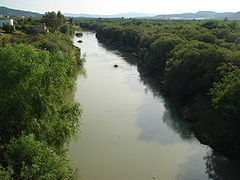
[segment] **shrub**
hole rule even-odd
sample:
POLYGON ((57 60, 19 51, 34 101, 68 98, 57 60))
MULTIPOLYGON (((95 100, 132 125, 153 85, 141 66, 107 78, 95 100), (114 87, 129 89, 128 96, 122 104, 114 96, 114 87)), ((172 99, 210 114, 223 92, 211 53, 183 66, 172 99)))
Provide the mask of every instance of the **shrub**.
POLYGON ((4 154, 4 158, 9 167, 13 168, 6 168, 4 172, 9 177, 14 170, 14 174, 12 177, 17 180, 24 179, 39 179, 43 180, 54 179, 62 180, 69 179, 74 179, 74 171, 70 164, 68 159, 66 157, 56 154, 53 149, 42 142, 35 139, 33 134, 26 136, 24 135, 17 139, 13 138, 7 146, 6 144, 6 150, 4 154))
POLYGON ((11 24, 7 24, 3 26, 3 30, 4 30, 8 33, 13 33, 15 30, 14 26, 10 25, 11 24))

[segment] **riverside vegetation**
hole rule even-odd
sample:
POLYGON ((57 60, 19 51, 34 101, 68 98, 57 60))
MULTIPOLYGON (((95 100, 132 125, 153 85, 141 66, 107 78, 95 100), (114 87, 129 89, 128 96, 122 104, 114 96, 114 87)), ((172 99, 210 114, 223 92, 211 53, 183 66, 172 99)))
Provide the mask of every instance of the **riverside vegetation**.
POLYGON ((179 112, 184 119, 192 122, 192 128, 196 136, 203 144, 207 144, 217 151, 222 153, 226 156, 236 160, 240 162, 240 92, 240 23, 237 21, 228 21, 206 20, 202 21, 164 20, 119 19, 100 19, 82 19, 77 23, 82 27, 96 31, 99 39, 113 43, 121 49, 129 52, 138 57, 138 65, 139 71, 143 74, 149 74, 155 77, 162 86, 161 90, 165 95, 174 99, 179 103, 179 112))
POLYGON ((79 124, 79 117, 81 113, 79 105, 72 100, 71 94, 76 76, 79 71, 82 67, 83 61, 80 57, 80 50, 72 45, 70 38, 74 30, 74 25, 67 21, 61 13, 47 12, 43 18, 39 19, 28 18, 23 21, 23 19, 15 19, 15 22, 17 31, 11 34, 4 33, 0 34, 0 129, 0 180, 23 179, 74 179, 76 175, 75 169, 72 166, 66 154, 67 149, 67 145, 75 133, 79 124), (51 33, 33 34, 27 31, 27 26, 42 24, 44 21, 51 33))

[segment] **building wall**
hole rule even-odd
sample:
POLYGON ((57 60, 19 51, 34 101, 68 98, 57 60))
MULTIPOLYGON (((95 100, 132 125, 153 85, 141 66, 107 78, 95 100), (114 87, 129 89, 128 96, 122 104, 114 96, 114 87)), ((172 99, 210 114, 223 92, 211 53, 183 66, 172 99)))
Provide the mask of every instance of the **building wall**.
POLYGON ((4 20, 0 20, 0 27, 2 27, 7 24, 13 25, 13 19, 6 19, 4 20))

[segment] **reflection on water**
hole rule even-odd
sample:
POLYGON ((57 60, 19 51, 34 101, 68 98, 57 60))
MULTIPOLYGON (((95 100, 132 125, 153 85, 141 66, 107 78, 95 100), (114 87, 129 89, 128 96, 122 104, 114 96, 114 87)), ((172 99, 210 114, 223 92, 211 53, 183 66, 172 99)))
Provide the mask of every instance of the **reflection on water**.
POLYGON ((77 142, 72 142, 69 154, 75 165, 79 168, 81 180, 152 180, 154 175, 155 179, 171 180, 177 179, 182 180, 226 179, 226 177, 236 177, 237 173, 236 166, 231 162, 227 160, 221 161, 222 157, 212 153, 211 149, 199 143, 193 135, 189 124, 181 120, 176 112, 176 108, 173 103, 161 96, 159 84, 149 77, 144 77, 139 75, 136 65, 136 59, 127 53, 122 53, 111 47, 98 42, 94 33, 84 32, 82 37, 83 43, 79 45, 77 42, 78 38, 74 37, 74 44, 81 48, 82 52, 86 54, 86 62, 85 67, 87 76, 85 78, 81 76, 77 79, 75 96, 77 101, 79 101, 83 107, 84 111, 81 129, 81 133, 77 142), (114 68, 113 64, 118 64, 120 68, 114 68), (232 168, 226 169, 226 164, 232 168))
POLYGON ((193 136, 193 132, 189 129, 189 125, 185 122, 181 121, 177 115, 173 110, 170 105, 162 104, 164 103, 159 103, 159 100, 148 100, 153 97, 149 95, 144 96, 146 97, 145 102, 146 101, 139 111, 140 112, 138 116, 136 124, 137 124, 137 126, 141 128, 141 132, 139 138, 141 140, 150 141, 154 141, 158 142, 162 144, 170 144, 177 143, 181 142, 186 139, 186 140, 190 141, 193 136), (173 130, 171 132, 168 127, 169 127, 173 130))
POLYGON ((218 180, 234 180, 239 179, 240 175, 239 168, 239 166, 234 162, 229 161, 227 158, 223 157, 217 153, 215 152, 209 152, 211 153, 207 153, 207 154, 204 158, 206 162, 206 173, 208 174, 209 178, 209 179, 218 180))
MULTIPOLYGON (((197 174, 198 169, 195 167, 199 167, 202 158, 205 161, 206 173, 208 175, 208 179, 219 180, 234 180, 239 179, 240 175, 240 169, 239 165, 235 162, 230 160, 211 150, 210 150, 205 153, 203 157, 201 153, 190 157, 187 163, 181 165, 182 171, 178 174, 177 179, 188 179, 193 176, 197 174)), ((189 141, 195 139, 194 133, 191 129, 191 123, 182 120, 179 115, 176 108, 175 104, 169 100, 165 99, 165 111, 163 117, 163 122, 171 128, 175 132, 180 135, 181 139, 189 141)), ((151 77, 145 75, 141 75, 141 82, 148 87, 149 90, 153 93, 155 97, 162 98, 159 84, 151 77)), ((201 177, 197 177, 195 176, 194 179, 201 179, 201 177)))
POLYGON ((175 108, 173 104, 165 104, 166 108, 166 111, 164 112, 163 121, 165 123, 175 132, 180 136, 182 140, 191 141, 189 140, 195 139, 192 130, 190 128, 190 123, 188 122, 183 121, 179 116, 174 108, 175 108))
MULTIPOLYGON (((191 127, 191 123, 182 120, 179 115, 177 111, 177 106, 172 102, 166 98, 164 100, 162 97, 159 84, 156 80, 150 77, 145 75, 145 76, 141 75, 141 81, 144 85, 148 87, 148 90, 154 94, 154 98, 159 99, 164 103, 164 111, 162 116, 156 114, 156 118, 161 119, 163 120, 164 124, 171 128, 174 132, 180 136, 179 139, 171 139, 171 137, 168 138, 167 142, 170 143, 174 141, 180 141, 184 140, 188 141, 195 140, 194 135, 190 127, 191 127)), ((155 131, 158 136, 159 136, 160 129, 155 131)), ((159 103, 160 102, 156 102, 156 105, 151 104, 151 105, 157 107, 159 103)), ((159 127, 161 126, 153 123, 151 126, 155 126, 159 127)), ((157 111, 155 111, 151 113, 152 108, 149 108, 150 115, 151 114, 157 111)), ((160 121, 156 121, 154 122, 158 122, 160 121)))

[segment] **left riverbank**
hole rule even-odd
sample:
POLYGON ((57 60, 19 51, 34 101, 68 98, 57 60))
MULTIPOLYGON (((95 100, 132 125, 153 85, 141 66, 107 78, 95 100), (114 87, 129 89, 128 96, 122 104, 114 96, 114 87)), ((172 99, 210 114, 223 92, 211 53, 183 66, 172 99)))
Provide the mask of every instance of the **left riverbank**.
POLYGON ((0 105, 0 170, 0 179, 8 180, 13 179, 74 179, 76 175, 75 169, 72 165, 66 153, 70 139, 74 136, 79 124, 79 118, 81 114, 81 110, 79 104, 67 96, 72 92, 76 77, 78 73, 83 67, 83 61, 80 57, 80 49, 74 46, 72 43, 70 34, 55 30, 49 33, 37 34, 30 34, 21 30, 10 34, 2 34, 0 41, 0 105))

